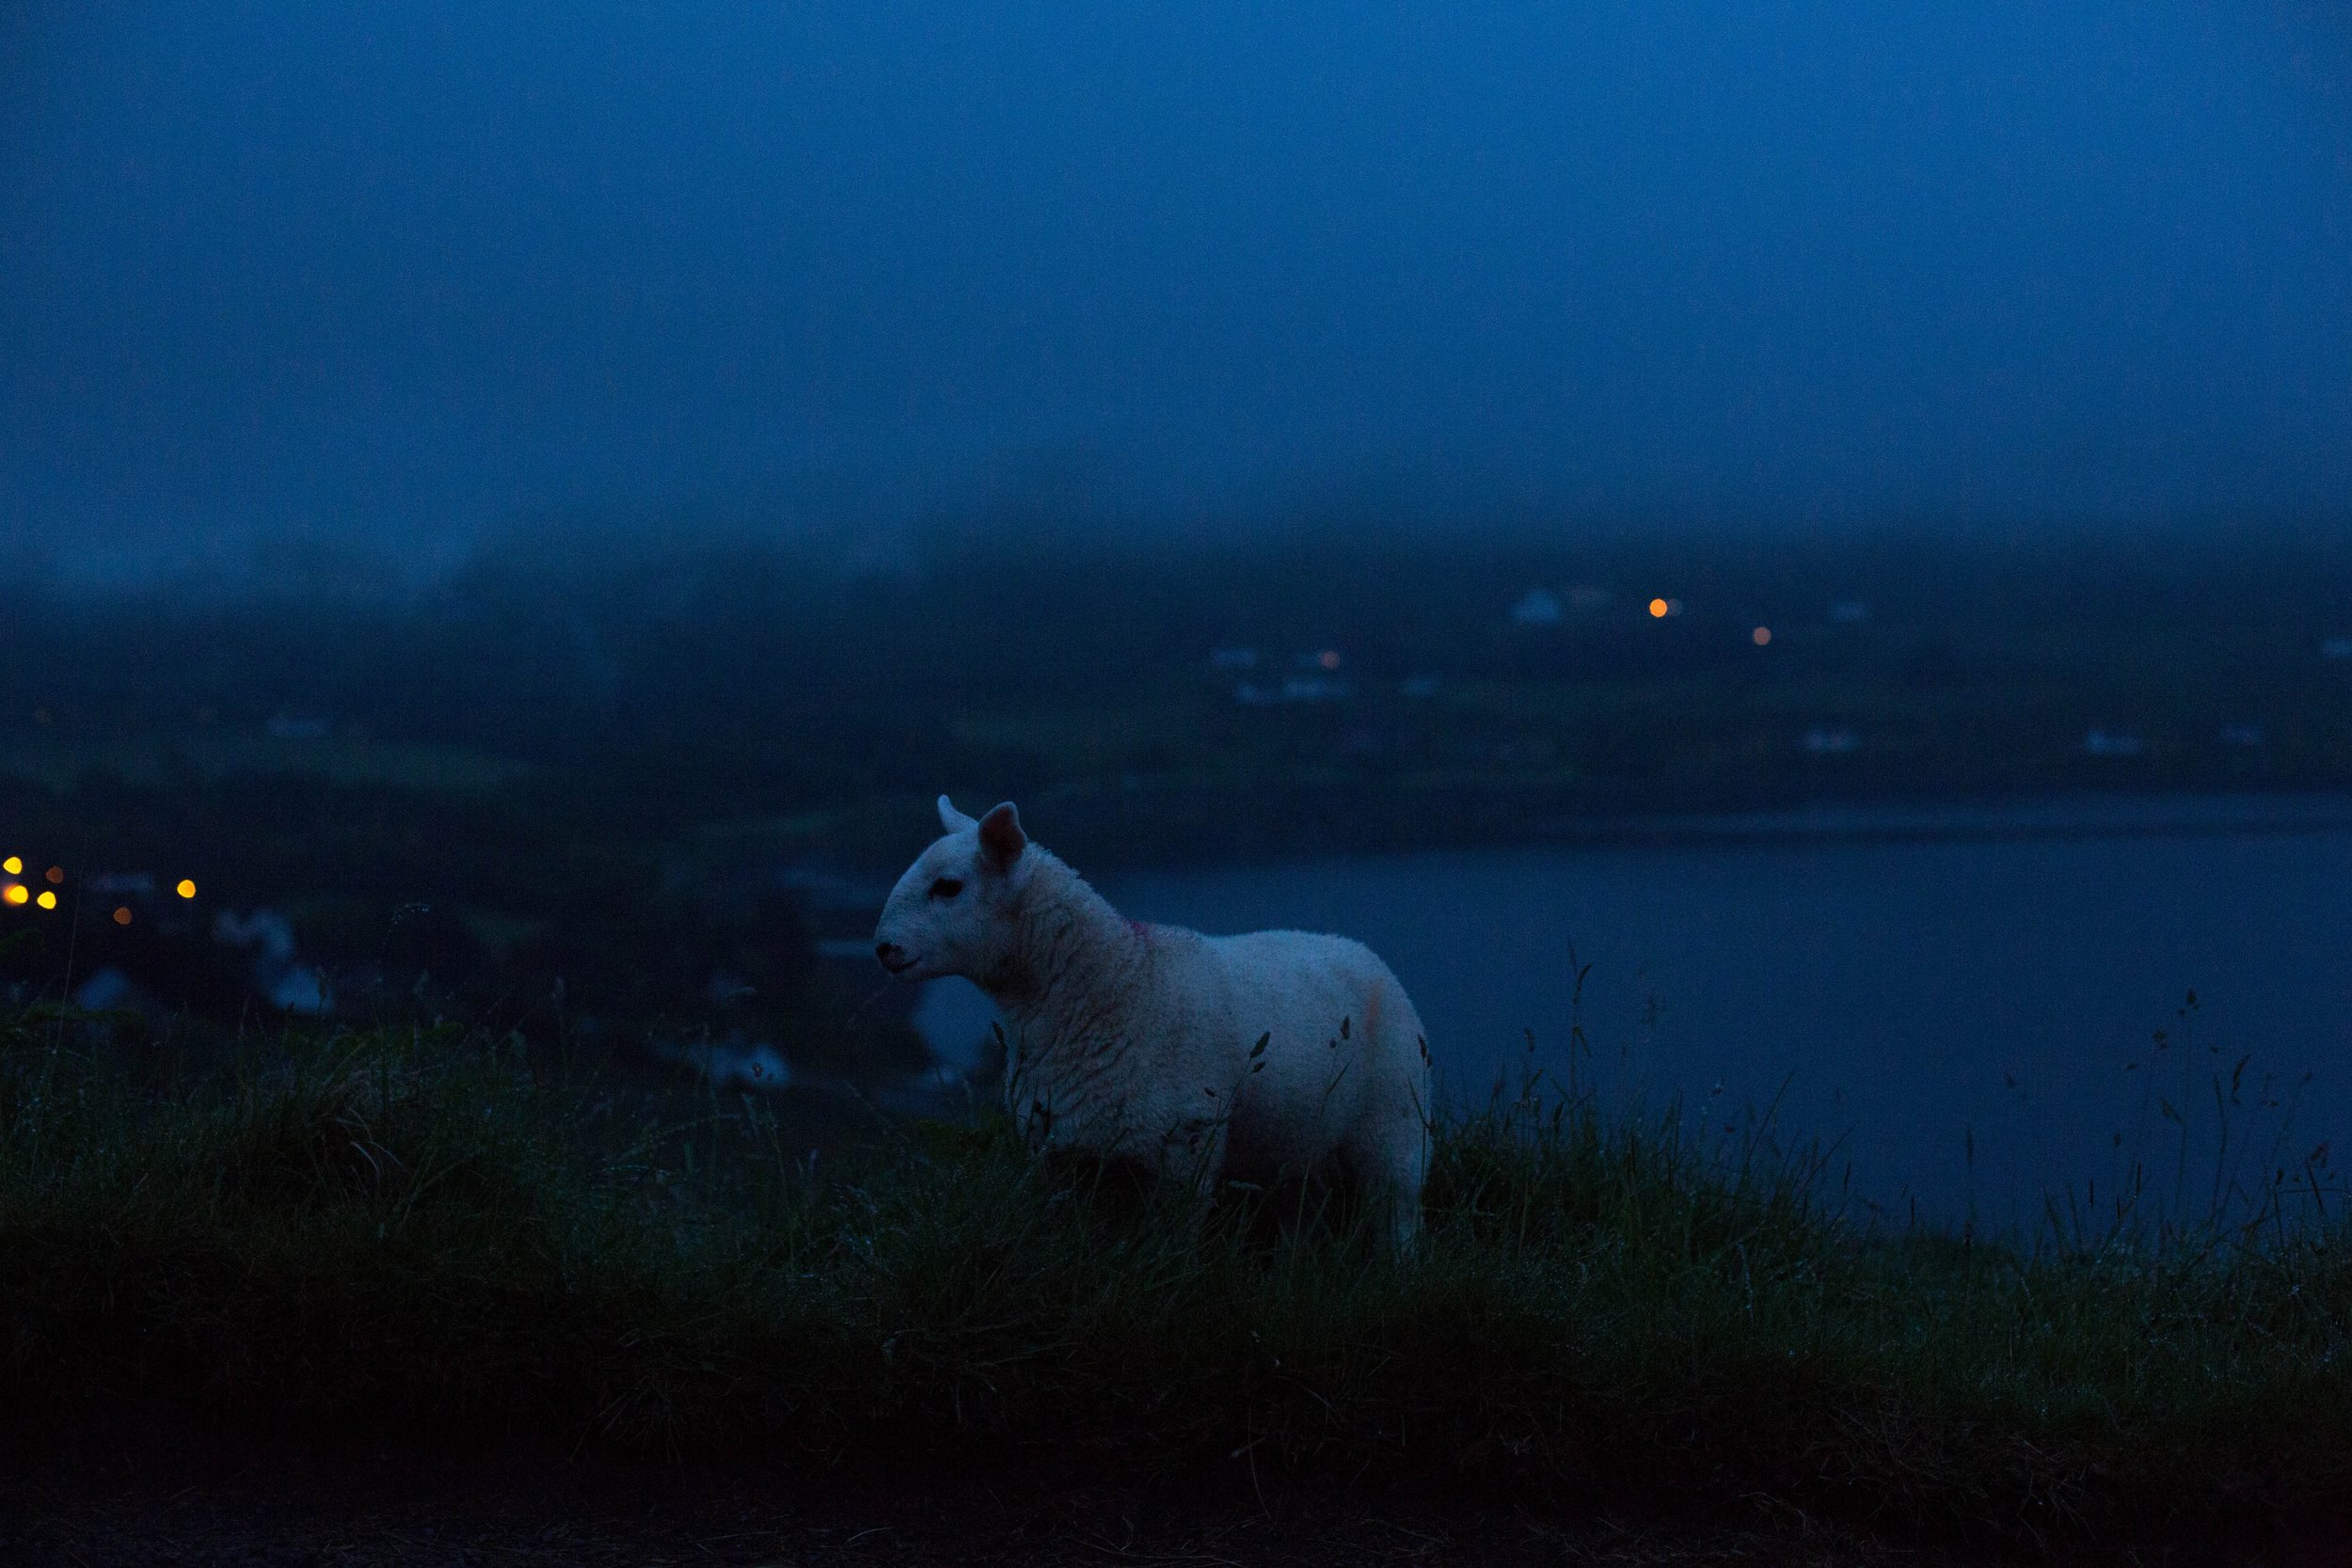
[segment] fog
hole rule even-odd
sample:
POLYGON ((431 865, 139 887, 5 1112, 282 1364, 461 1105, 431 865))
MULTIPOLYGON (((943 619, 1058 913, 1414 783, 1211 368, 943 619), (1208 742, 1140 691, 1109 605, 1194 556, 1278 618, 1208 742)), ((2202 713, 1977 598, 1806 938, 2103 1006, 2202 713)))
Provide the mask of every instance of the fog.
POLYGON ((974 505, 1169 521, 1283 512, 1722 522, 1792 527, 2342 516, 2352 456, 2352 29, 2322 4, 1729 4, 1432 7, 768 5, 251 4, 34 6, 0 26, 0 530, 68 578, 235 566, 260 539, 429 566, 486 531, 728 508, 755 518, 895 519, 974 505))

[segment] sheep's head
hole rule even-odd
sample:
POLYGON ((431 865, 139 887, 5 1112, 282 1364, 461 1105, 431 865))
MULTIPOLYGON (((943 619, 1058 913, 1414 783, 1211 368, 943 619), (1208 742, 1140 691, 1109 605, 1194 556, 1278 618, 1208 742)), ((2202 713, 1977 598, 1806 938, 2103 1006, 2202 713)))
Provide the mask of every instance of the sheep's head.
POLYGON ((976 978, 999 971, 1013 940, 1012 906, 1034 863, 1014 805, 1008 800, 976 820, 956 810, 944 794, 936 802, 944 832, 900 878, 886 901, 875 933, 877 958, 897 978, 914 981, 955 974, 976 978))

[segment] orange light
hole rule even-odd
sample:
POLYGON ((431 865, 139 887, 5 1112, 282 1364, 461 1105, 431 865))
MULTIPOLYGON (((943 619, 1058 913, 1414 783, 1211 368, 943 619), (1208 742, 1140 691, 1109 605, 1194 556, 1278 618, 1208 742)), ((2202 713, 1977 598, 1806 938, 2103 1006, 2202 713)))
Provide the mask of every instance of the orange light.
POLYGON ((65 877, 62 867, 54 865, 45 872, 45 879, 52 884, 61 884, 65 877))
POLYGON ((112 918, 115 924, 127 927, 133 921, 133 912, 126 905, 118 908, 113 911, 112 918))
POLYGON ((1341 656, 1336 650, 1324 650, 1318 655, 1317 663, 1327 671, 1336 671, 1342 662, 1341 656))
POLYGON ((197 885, 193 879, 183 879, 176 884, 175 892, 183 899, 193 899, 197 893, 197 885))
POLYGON ((24 863, 20 857, 10 855, 4 861, 0 861, 0 871, 5 871, 8 875, 14 876, 22 873, 24 863))
POLYGON ((57 906, 57 897, 54 892, 44 890, 39 894, 35 901, 41 910, 55 910, 57 906))
POLYGON ((1648 613, 1654 618, 1664 618, 1669 612, 1669 605, 1667 600, 1661 597, 1654 597, 1647 605, 1648 613))
POLYGON ((30 895, 23 884, 9 881, 0 893, 0 899, 12 906, 21 906, 28 902, 30 895))
POLYGON ((1758 626, 1752 631, 1752 641, 1755 645, 1761 647, 1771 644, 1772 635, 1769 627, 1758 626))

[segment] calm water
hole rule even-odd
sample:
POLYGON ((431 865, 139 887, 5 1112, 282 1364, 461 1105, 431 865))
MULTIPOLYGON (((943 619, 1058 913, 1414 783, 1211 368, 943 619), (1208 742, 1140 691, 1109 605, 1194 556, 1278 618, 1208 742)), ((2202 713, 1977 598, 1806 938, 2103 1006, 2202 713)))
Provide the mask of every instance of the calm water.
MULTIPOLYGON (((1701 838, 1659 847, 1554 848, 1362 858, 1106 879, 1104 890, 1128 913, 1218 932, 1286 926, 1350 933, 1383 953, 1417 1001, 1445 1080, 1459 1096, 1528 1059, 1558 1071, 1565 1063, 1575 987, 1570 952, 1589 966, 1581 1011, 1603 1091, 1658 1105, 1673 1097, 1722 1125, 1779 1098, 1779 1125, 1800 1135, 1839 1138, 1857 1190, 1884 1206, 2002 1223, 2039 1212, 2042 1193, 2112 1182, 2136 1150, 2164 1193, 2202 1196, 2217 1165, 2213 1078, 2250 1055, 2230 1119, 2236 1147, 2263 1159, 2288 1107, 2263 1104, 2264 1074, 2300 1093, 2289 1143, 2296 1157, 2352 1124, 2352 822, 2343 803, 2203 802, 2045 806, 1979 818, 1860 815, 1692 825, 1701 838), (2157 1098, 2187 1105, 2196 1138, 2183 1176, 2178 1130, 2157 1098), (2177 1014, 2192 989, 2200 1003, 2185 1031, 2177 1014)), ((951 1059, 985 1026, 985 1003, 962 982, 942 982, 925 1001, 920 1020, 951 1059)))

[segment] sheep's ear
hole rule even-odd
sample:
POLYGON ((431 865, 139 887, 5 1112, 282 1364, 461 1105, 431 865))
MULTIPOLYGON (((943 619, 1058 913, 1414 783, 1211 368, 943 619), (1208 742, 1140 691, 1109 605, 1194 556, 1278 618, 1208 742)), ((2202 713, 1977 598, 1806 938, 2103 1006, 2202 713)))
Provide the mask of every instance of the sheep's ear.
POLYGON ((983 862, 990 870, 1000 873, 1009 868, 1023 852, 1028 841, 1021 825, 1013 802, 1006 801, 992 809, 978 823, 978 836, 983 862))
POLYGON ((937 800, 936 806, 943 831, 947 833, 956 833, 976 826, 976 820, 957 810, 952 804, 948 796, 943 793, 937 800))

